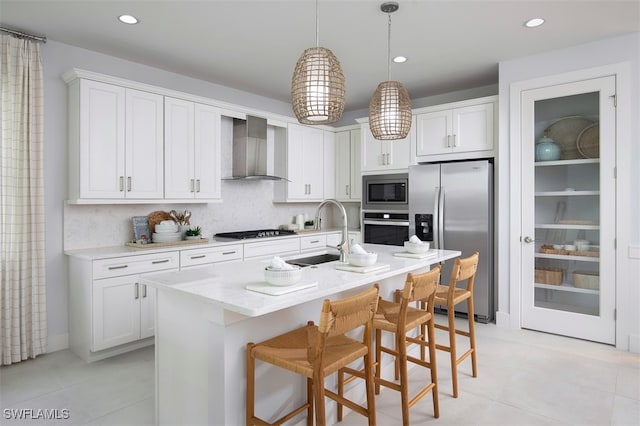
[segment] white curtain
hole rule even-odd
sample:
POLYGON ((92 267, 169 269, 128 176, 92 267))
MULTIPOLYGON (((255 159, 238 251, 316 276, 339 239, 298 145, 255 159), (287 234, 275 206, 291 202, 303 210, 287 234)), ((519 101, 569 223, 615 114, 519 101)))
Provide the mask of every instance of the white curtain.
POLYGON ((0 153, 0 271, 1 281, 0 304, 0 330, 1 364, 8 365, 45 353, 47 345, 47 318, 45 293, 44 206, 43 167, 43 81, 39 42, 30 41, 1 34, 0 128, 1 132, 0 153))

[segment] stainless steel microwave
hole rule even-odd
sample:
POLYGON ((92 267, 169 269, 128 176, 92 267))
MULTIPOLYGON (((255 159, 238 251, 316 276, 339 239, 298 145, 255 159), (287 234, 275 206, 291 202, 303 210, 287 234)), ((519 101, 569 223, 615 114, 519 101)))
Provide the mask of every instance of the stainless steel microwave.
POLYGON ((367 175, 362 176, 363 181, 362 190, 362 210, 375 211, 403 211, 408 212, 408 173, 401 173, 399 174, 367 175))

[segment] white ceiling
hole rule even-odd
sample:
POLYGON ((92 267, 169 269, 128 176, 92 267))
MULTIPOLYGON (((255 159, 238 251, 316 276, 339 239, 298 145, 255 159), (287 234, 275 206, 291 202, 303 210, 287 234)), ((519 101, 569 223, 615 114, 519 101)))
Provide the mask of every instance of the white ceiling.
MULTIPOLYGON (((315 45, 315 2, 311 0, 155 0, 116 1, 112 0, 0 0, 0 25, 65 43, 288 102, 291 76, 295 63, 304 49, 315 45), (122 25, 116 18, 124 12, 137 16, 141 22, 133 26, 122 25)), ((498 62, 611 37, 640 30, 640 2, 607 0, 503 1, 473 0, 398 0, 401 8, 392 15, 392 55, 403 54, 410 61, 392 67, 392 79, 402 81, 413 99, 493 84, 498 81, 498 62), (530 17, 544 17, 546 24, 536 29, 526 29, 522 23, 530 17)), ((380 11, 382 1, 362 0, 319 0, 320 45, 331 49, 341 62, 346 81, 346 111, 366 108, 372 93, 379 82, 387 79, 387 15, 380 11)))

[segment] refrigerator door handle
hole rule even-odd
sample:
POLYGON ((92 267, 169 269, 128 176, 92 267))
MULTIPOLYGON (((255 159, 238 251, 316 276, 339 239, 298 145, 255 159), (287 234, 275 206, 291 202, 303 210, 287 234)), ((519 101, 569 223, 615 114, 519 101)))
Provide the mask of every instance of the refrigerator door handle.
POLYGON ((438 233, 439 249, 445 249, 444 234, 444 187, 441 186, 439 189, 438 196, 439 199, 438 204, 438 233))
POLYGON ((434 201, 433 214, 434 214, 433 221, 433 233, 434 249, 440 249, 439 234, 439 217, 440 219, 439 201, 440 187, 435 187, 434 201))

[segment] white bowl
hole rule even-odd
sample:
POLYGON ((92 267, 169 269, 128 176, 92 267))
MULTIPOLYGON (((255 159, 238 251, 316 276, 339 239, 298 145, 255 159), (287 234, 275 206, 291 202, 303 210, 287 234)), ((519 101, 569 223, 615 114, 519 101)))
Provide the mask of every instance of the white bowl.
POLYGON ((173 223, 174 224, 160 224, 156 225, 154 229, 156 233, 174 233, 178 231, 178 227, 177 224, 173 223))
POLYGON ((302 273, 302 269, 297 266, 293 266, 293 269, 272 269, 269 267, 265 267, 264 277, 266 282, 272 285, 279 286, 289 286, 294 284, 301 280, 302 273))
POLYGON ((414 243, 409 241, 405 241, 404 244, 404 248, 410 253, 417 254, 421 254, 426 253, 429 249, 430 245, 429 242, 424 242, 414 243))
POLYGON ((564 247, 564 245, 562 244, 554 244, 552 245, 553 249, 558 250, 562 250, 564 247))
POLYGON ((179 232, 175 233, 153 233, 152 236, 152 241, 157 243, 162 242, 171 242, 180 241, 182 238, 182 234, 179 232))
POLYGON ((348 256, 348 261, 350 265, 357 266, 370 266, 375 264, 377 260, 377 253, 350 253, 348 256))

